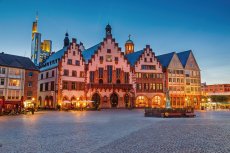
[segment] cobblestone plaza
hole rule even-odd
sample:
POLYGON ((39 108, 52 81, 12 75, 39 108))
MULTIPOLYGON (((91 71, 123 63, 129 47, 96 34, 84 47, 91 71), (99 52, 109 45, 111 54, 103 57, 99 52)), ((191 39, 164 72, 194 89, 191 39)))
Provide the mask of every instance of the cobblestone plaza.
POLYGON ((230 111, 202 112, 196 112, 197 116, 196 118, 149 118, 143 117, 144 111, 142 110, 101 110, 103 111, 49 112, 38 112, 34 115, 6 116, 0 117, 0 153, 12 153, 16 152, 31 153, 45 153, 43 152, 52 153, 71 153, 75 152, 79 153, 98 152, 135 152, 139 153, 150 152, 197 152, 222 152, 226 153, 230 152, 230 111))

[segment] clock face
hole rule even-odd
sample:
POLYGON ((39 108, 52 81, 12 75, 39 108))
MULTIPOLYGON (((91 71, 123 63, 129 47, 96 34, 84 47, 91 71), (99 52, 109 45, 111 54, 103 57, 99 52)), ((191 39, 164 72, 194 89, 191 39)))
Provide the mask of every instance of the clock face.
POLYGON ((106 61, 108 62, 112 62, 112 55, 106 55, 106 61))

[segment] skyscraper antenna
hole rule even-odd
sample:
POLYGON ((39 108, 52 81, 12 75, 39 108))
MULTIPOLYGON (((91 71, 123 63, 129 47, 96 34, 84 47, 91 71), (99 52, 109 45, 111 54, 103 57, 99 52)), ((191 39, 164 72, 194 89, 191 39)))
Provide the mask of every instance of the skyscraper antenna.
POLYGON ((38 21, 38 11, 36 11, 36 21, 38 21))

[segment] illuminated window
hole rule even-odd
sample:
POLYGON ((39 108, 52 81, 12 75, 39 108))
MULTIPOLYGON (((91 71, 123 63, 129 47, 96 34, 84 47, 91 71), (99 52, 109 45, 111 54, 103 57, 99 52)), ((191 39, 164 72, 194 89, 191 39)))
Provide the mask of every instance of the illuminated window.
POLYGON ((10 79, 9 82, 9 86, 13 86, 18 87, 20 86, 20 80, 14 79, 10 79))
POLYGON ((8 90, 8 99, 14 100, 18 100, 20 96, 20 91, 18 90, 8 90))
POLYGON ((161 104, 161 100, 160 96, 155 96, 154 99, 153 99, 155 104, 160 105, 161 104))

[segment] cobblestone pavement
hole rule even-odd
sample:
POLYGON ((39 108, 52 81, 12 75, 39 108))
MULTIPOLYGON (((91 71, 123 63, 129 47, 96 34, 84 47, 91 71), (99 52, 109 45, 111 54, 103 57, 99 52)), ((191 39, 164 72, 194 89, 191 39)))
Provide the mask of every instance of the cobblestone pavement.
POLYGON ((143 110, 103 110, 98 112, 39 112, 34 115, 8 116, 0 117, 0 153, 12 153, 16 152, 23 153, 63 153, 69 153, 108 152, 110 153, 115 152, 135 152, 139 153, 150 152, 183 152, 187 153, 192 152, 196 153, 199 152, 223 152, 230 153, 230 111, 220 112, 197 112, 197 118, 191 118, 164 119, 160 118, 147 118, 143 117, 143 110))

